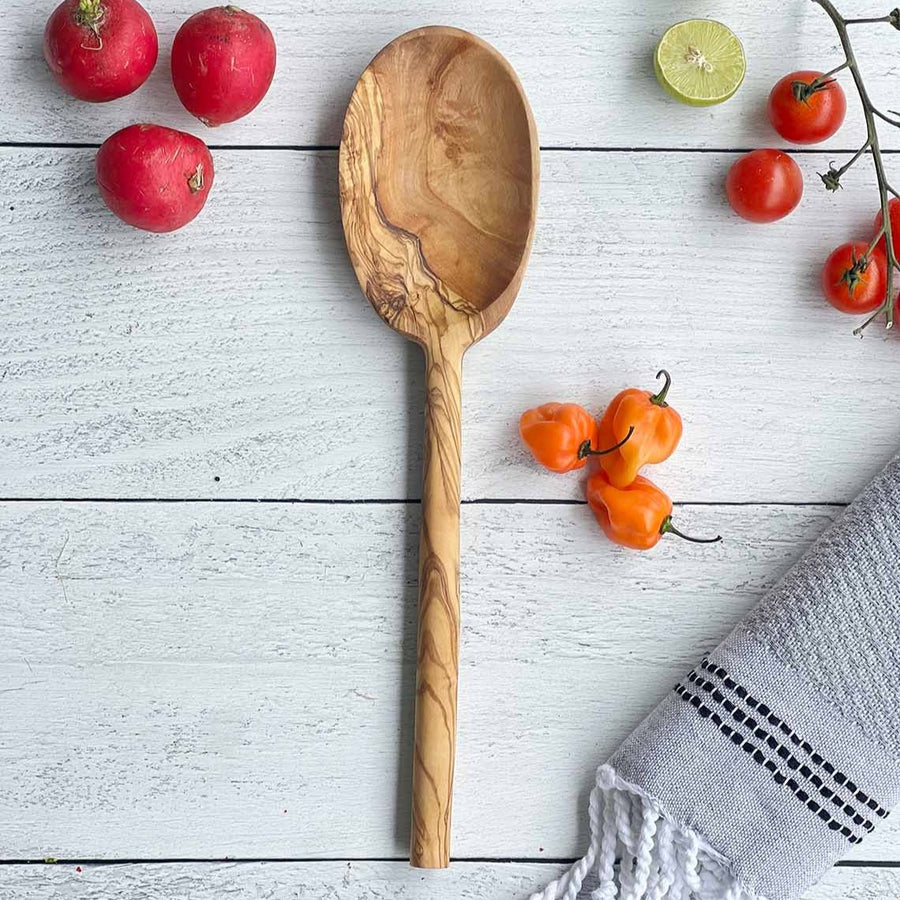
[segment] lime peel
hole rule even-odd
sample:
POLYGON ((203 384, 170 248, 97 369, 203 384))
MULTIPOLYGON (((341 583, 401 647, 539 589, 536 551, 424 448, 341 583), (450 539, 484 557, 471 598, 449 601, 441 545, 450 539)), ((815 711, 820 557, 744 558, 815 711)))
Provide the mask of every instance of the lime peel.
POLYGON ((661 38, 654 53, 654 68, 658 81, 673 97, 690 106, 709 106, 723 102, 733 96, 742 83, 746 70, 746 60, 741 42, 733 32, 722 23, 709 19, 696 19, 678 23, 670 27, 661 38))

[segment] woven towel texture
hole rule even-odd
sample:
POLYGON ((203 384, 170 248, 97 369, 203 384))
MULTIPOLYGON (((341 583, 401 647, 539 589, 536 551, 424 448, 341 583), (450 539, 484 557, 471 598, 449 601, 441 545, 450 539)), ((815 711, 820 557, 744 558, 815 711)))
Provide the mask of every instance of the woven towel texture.
POLYGON ((812 686, 826 696, 871 737, 900 757, 900 597, 900 457, 896 458, 847 511, 836 528, 831 529, 745 622, 745 631, 770 649, 784 664, 804 674, 812 686))
POLYGON ((718 900, 723 897, 796 900, 851 848, 863 845, 900 799, 900 460, 898 456, 882 471, 759 606, 683 679, 599 770, 591 804, 591 847, 571 871, 536 896, 543 900, 575 900, 589 883, 592 897, 603 900, 718 900), (619 813, 630 808, 642 810, 641 820, 619 813), (614 856, 622 861, 614 872, 609 860, 614 856))

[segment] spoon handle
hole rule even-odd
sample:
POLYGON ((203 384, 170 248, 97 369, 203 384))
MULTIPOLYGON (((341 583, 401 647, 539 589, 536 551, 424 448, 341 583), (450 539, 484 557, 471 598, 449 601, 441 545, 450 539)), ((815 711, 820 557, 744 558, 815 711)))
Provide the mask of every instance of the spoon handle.
POLYGON ((449 865, 451 813, 456 731, 459 633, 459 521, 461 429, 461 370, 462 348, 447 339, 426 350, 426 394, 423 495, 419 559, 419 607, 412 824, 410 862, 417 868, 444 868, 449 865))

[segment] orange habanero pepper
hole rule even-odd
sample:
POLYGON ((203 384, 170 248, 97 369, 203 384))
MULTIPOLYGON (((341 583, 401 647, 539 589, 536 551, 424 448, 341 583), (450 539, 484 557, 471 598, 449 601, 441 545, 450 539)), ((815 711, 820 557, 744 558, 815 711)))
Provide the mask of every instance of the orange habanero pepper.
POLYGON ((629 430, 624 439, 611 448, 604 450, 593 450, 597 437, 597 423, 589 412, 577 404, 548 403, 524 412, 520 420, 520 434, 536 460, 551 471, 563 473, 582 468, 590 455, 598 456, 615 451, 630 438, 633 430, 629 430))
POLYGON ((664 534, 671 533, 694 543, 713 543, 721 540, 721 535, 711 539, 700 539, 689 537, 678 530, 672 523, 673 504, 669 497, 648 479, 639 475, 626 488, 618 488, 612 485, 607 473, 601 469, 591 476, 587 482, 586 495, 590 507, 608 538, 616 544, 638 550, 648 550, 655 546, 664 534))
POLYGON ((624 488, 634 480, 643 465, 662 462, 671 455, 679 443, 682 433, 682 421, 680 415, 666 403, 666 397, 671 385, 671 377, 667 371, 661 370, 656 377, 665 377, 665 385, 657 394, 634 388, 624 390, 613 399, 598 425, 600 443, 612 444, 618 442, 630 429, 634 429, 632 439, 599 461, 614 486, 624 488))

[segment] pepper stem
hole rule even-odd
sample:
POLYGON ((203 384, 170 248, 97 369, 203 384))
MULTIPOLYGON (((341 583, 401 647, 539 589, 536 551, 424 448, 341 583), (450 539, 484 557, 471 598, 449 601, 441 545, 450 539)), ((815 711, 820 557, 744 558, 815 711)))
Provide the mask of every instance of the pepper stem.
POLYGON ((580 445, 577 456, 580 461, 588 456, 602 456, 613 452, 623 446, 632 437, 634 430, 634 426, 630 426, 627 435, 617 443, 611 447, 603 450, 592 450, 590 439, 586 440, 580 445))
POLYGON ((666 397, 671 386, 672 380, 670 375, 667 370, 661 370, 657 373, 656 378, 665 377, 665 383, 662 389, 656 394, 649 398, 651 403, 663 407, 667 407, 666 397))
POLYGON ((711 538, 702 539, 689 536, 683 533, 674 526, 671 515, 664 519, 660 528, 660 534, 664 535, 668 533, 671 533, 687 541, 694 543, 714 543, 722 541, 721 535, 711 538))

